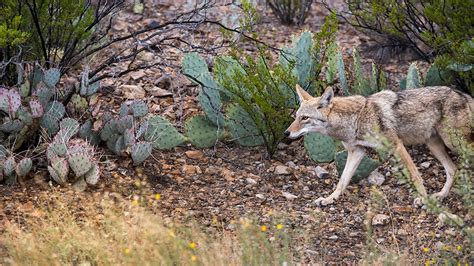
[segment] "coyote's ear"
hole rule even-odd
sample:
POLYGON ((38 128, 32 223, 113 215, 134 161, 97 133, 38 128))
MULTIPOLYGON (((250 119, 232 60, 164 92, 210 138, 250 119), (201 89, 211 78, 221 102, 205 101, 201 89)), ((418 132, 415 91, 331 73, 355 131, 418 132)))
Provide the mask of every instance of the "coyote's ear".
POLYGON ((303 89, 297 84, 296 87, 296 91, 299 97, 299 100, 300 102, 307 101, 313 98, 312 96, 303 89))
POLYGON ((332 87, 327 87, 325 91, 321 97, 319 103, 319 107, 326 107, 330 105, 334 97, 334 93, 332 87))

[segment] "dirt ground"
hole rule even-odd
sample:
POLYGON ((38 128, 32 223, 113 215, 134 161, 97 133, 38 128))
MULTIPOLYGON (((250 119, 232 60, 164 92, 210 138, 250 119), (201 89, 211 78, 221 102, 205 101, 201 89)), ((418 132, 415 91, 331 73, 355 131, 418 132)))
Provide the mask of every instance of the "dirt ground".
MULTIPOLYGON (((45 204, 44 200, 52 190, 76 199, 79 207, 81 202, 99 200, 105 193, 118 193, 127 198, 159 193, 161 197, 160 204, 152 209, 168 220, 177 220, 184 223, 196 222, 216 231, 221 228, 233 231, 234 223, 242 217, 252 217, 264 225, 278 218, 288 227, 305 233, 295 235, 292 246, 302 262, 355 262, 367 257, 370 253, 369 242, 381 253, 405 254, 410 261, 423 262, 445 246, 464 246, 463 237, 453 227, 438 224, 437 217, 420 208, 413 207, 414 196, 406 185, 401 184, 396 176, 398 169, 387 162, 376 170, 384 177, 383 185, 373 186, 366 180, 350 185, 348 189, 334 205, 326 207, 317 207, 314 200, 333 191, 338 180, 334 164, 318 164, 329 172, 327 177, 321 178, 316 176, 314 168, 319 165, 309 159, 304 150, 302 141, 282 143, 273 159, 268 159, 264 147, 245 148, 232 143, 220 143, 212 149, 197 149, 187 144, 169 151, 157 151, 140 167, 133 167, 130 159, 118 159, 104 149, 100 149, 102 156, 103 176, 97 187, 89 187, 85 192, 75 192, 70 188, 59 187, 50 181, 46 169, 40 169, 22 186, 12 186, 0 185, 0 226, 7 220, 13 221, 27 217, 34 217, 36 207, 45 204), (374 232, 368 233, 366 220, 369 214, 385 218, 381 224, 371 226, 374 232), (282 173, 274 168, 281 165, 285 166, 282 173), (424 252, 422 248, 429 248, 431 252, 424 252)), ((116 79, 109 79, 103 84, 117 88, 124 84, 130 84, 145 88, 145 94, 152 111, 170 118, 181 131, 186 118, 200 110, 195 98, 198 89, 179 73, 179 69, 171 67, 155 68, 116 79), (158 87, 169 92, 159 96, 152 96, 152 89, 158 87), (165 73, 171 78, 165 84, 154 84, 165 73)), ((263 20, 258 29, 261 40, 278 47, 291 42, 293 36, 305 29, 317 31, 327 12, 322 6, 315 4, 304 26, 282 26, 269 10, 263 11, 263 20)), ((179 10, 181 3, 160 1, 156 11, 145 11, 144 15, 137 15, 128 9, 113 27, 117 35, 156 19, 161 19, 179 10)), ((429 192, 440 191, 445 179, 443 168, 424 147, 414 147, 409 150, 419 167, 429 192)), ((342 22, 337 39, 342 48, 360 47, 363 63, 380 58, 382 51, 372 48, 373 40, 342 22)), ((395 88, 400 76, 405 73, 412 58, 410 54, 397 53, 398 56, 384 56, 384 61, 378 62, 389 75, 391 87, 395 88)), ((99 109, 118 109, 117 104, 134 94, 119 89, 104 96, 99 109)), ((452 194, 443 202, 452 210, 466 220, 471 220, 456 194, 452 194)), ((166 59, 178 66, 182 54, 170 49, 166 59)), ((452 257, 467 261, 468 251, 453 251, 452 257)), ((201 32, 199 38, 215 38, 216 33, 211 27, 208 32, 201 32)), ((335 1, 334 7, 343 8, 339 1, 335 1)), ((162 60, 151 56, 150 60, 162 60)))

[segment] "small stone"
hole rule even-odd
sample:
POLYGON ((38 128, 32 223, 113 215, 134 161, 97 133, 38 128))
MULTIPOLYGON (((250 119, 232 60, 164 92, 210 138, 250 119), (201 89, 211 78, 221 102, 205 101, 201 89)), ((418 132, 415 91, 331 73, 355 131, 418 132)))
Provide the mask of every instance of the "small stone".
POLYGON ((373 217, 372 221, 372 225, 376 226, 377 225, 387 225, 390 220, 390 216, 383 214, 377 214, 373 217))
POLYGON ((290 161, 286 163, 287 166, 291 168, 296 168, 297 167, 295 163, 291 161, 290 161))
POLYGON ((422 163, 421 162, 420 166, 425 169, 428 169, 430 166, 431 165, 430 162, 427 161, 422 163))
POLYGON ((278 175, 290 175, 291 173, 291 169, 287 166, 283 165, 279 165, 275 167, 274 173, 278 175))
POLYGON ((286 199, 291 200, 298 198, 297 196, 292 194, 288 192, 282 192, 282 194, 286 199))
POLYGON ((139 71, 135 71, 130 74, 131 78, 134 80, 138 80, 142 78, 146 75, 144 70, 137 70, 139 71))
POLYGON ((204 154, 201 151, 197 150, 189 150, 191 151, 186 151, 185 154, 188 158, 198 160, 202 160, 204 158, 204 154))
POLYGON ((330 240, 337 240, 339 237, 336 235, 333 235, 327 238, 330 240))
POLYGON ((144 89, 151 95, 157 97, 163 97, 172 96, 173 94, 169 91, 156 86, 155 87, 147 88, 144 89))
POLYGON ((278 142, 277 149, 282 150, 286 149, 288 146, 287 144, 280 142, 279 144, 278 142))
POLYGON ((145 98, 146 92, 145 94, 145 90, 140 86, 136 85, 123 85, 118 89, 122 91, 126 99, 141 99, 145 98))
POLYGON ((192 175, 198 173, 198 171, 197 169, 198 167, 200 172, 200 168, 198 166, 188 165, 183 165, 182 170, 183 173, 188 175, 192 175))
POLYGON ((312 171, 318 178, 328 178, 329 176, 329 172, 325 169, 320 166, 316 166, 312 171))
POLYGON ((379 244, 383 243, 384 241, 385 243, 385 238, 377 238, 375 241, 379 244))
POLYGON ((403 236, 407 236, 408 234, 408 232, 404 229, 398 229, 397 232, 397 234, 403 236))
POLYGON ((265 199, 265 196, 262 194, 256 194, 255 196, 260 199, 265 199))
POLYGON ((247 179, 246 177, 246 182, 251 185, 253 185, 258 184, 256 183, 258 182, 253 179, 249 177, 247 179))
POLYGON ((384 183, 385 179, 384 175, 382 175, 378 170, 374 171, 369 175, 368 180, 369 184, 374 185, 380 186, 384 183))

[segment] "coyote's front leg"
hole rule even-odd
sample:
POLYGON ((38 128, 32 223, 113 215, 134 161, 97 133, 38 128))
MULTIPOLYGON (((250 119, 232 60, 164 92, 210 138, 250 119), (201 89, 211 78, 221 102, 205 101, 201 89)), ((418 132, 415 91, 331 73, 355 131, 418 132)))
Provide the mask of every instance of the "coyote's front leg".
POLYGON ((346 163, 342 174, 335 190, 331 195, 326 198, 321 197, 316 200, 317 205, 325 206, 333 203, 342 193, 346 188, 365 154, 365 149, 358 147, 349 147, 348 150, 348 155, 346 163))

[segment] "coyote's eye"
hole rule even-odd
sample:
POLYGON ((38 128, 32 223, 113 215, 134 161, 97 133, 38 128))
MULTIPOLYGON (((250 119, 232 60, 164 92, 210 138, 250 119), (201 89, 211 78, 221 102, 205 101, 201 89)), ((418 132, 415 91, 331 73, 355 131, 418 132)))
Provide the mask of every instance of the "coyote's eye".
POLYGON ((310 118, 307 116, 303 116, 302 115, 301 120, 307 120, 310 118))

